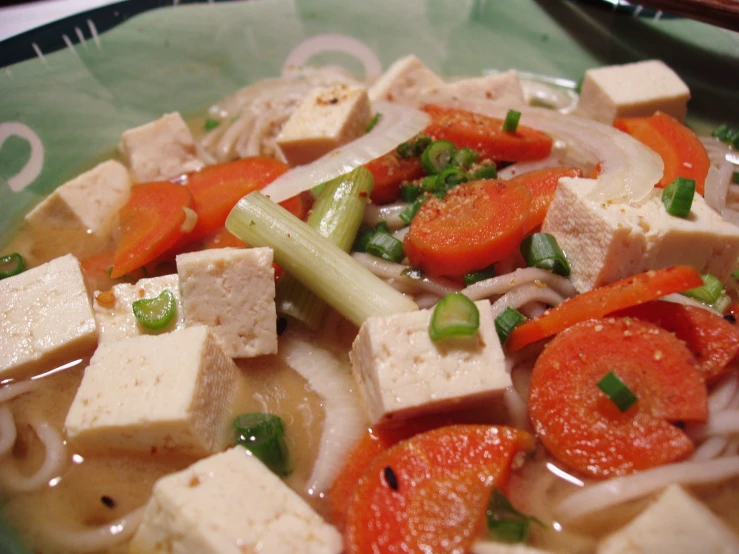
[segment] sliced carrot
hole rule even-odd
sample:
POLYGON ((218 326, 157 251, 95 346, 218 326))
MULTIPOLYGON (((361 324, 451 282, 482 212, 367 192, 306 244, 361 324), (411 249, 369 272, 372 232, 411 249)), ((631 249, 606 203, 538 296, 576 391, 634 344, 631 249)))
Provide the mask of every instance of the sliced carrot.
POLYGON ((670 268, 648 271, 592 290, 569 299, 535 319, 525 322, 514 329, 509 336, 506 345, 508 351, 513 352, 533 343, 556 334, 579 322, 595 318, 600 318, 617 311, 657 299, 668 294, 685 291, 691 288, 702 286, 703 281, 696 270, 687 266, 675 266, 670 268))
POLYGON ((189 190, 184 186, 170 182, 152 182, 133 187, 129 201, 120 211, 120 220, 121 236, 115 252, 113 268, 111 278, 118 278, 154 260, 171 248, 182 242, 187 233, 182 227, 186 217, 185 208, 193 208, 193 199, 189 190))
POLYGON ((198 215, 198 221, 190 236, 194 240, 201 239, 214 233, 224 226, 227 216, 238 201, 245 195, 255 190, 259 190, 288 170, 287 165, 275 159, 266 157, 250 157, 222 164, 207 167, 196 173, 189 174, 187 178, 187 187, 193 195, 195 210, 198 215))
POLYGON ((548 135, 520 124, 515 132, 506 132, 502 130, 503 120, 459 109, 430 105, 423 108, 432 118, 431 122, 424 132, 438 140, 448 140, 458 148, 468 147, 480 153, 481 157, 499 161, 525 161, 541 159, 549 155, 552 147, 552 139, 548 135))
POLYGON ((370 196, 373 203, 382 204, 394 201, 398 198, 401 184, 405 181, 412 181, 425 175, 424 169, 418 156, 407 158, 399 158, 394 150, 366 164, 365 166, 374 176, 374 185, 370 196))
POLYGON ((243 248, 247 245, 229 231, 224 226, 215 233, 206 239, 203 244, 203 249, 211 249, 232 247, 235 248, 243 248))
POLYGON ((418 552, 468 552, 480 527, 493 486, 505 487, 514 457, 520 451, 530 451, 534 445, 534 438, 524 431, 510 428, 481 425, 452 425, 419 434, 389 449, 375 459, 361 478, 348 508, 345 527, 345 550, 346 554, 418 552))
POLYGON ((615 121, 614 126, 630 135, 660 155, 664 164, 663 178, 655 185, 663 189, 678 177, 690 178, 696 181, 696 193, 703 195, 705 180, 711 164, 705 148, 696 135, 691 130, 674 118, 661 112, 657 112, 653 115, 648 117, 622 118, 615 121))
POLYGON ((459 276, 488 266, 515 251, 528 228, 527 223, 531 194, 526 187, 495 180, 483 180, 460 185, 452 189, 443 200, 433 197, 426 201, 413 219, 404 241, 405 252, 411 264, 431 275, 459 276))
POLYGON ((592 179, 597 179, 599 176, 602 170, 602 165, 599 161, 596 165, 590 172, 587 176, 587 178, 592 179))
POLYGON ((285 209, 300 219, 305 220, 309 213, 313 203, 313 198, 310 191, 305 191, 298 194, 279 203, 285 209))
POLYGON ((739 329, 721 317, 699 307, 687 306, 670 302, 654 301, 613 313, 614 317, 632 317, 647 321, 675 334, 677 338, 683 341, 696 358, 698 367, 705 380, 713 380, 725 373, 729 364, 739 352, 739 329))
POLYGON ((540 440, 552 455, 569 466, 592 477, 603 478, 630 473, 683 459, 693 452, 694 444, 679 428, 669 422, 704 421, 707 417, 707 391, 692 355, 682 342, 670 333, 650 323, 628 318, 609 318, 584 321, 564 331, 548 344, 537 360, 532 373, 529 400, 529 415, 540 440), (597 383, 612 371, 638 398, 624 413, 597 387, 597 383))
POLYGON ((112 249, 86 259, 81 262, 81 269, 88 282, 97 282, 103 279, 110 278, 111 273, 114 261, 115 249, 112 249))
POLYGON ((582 171, 577 168, 556 167, 535 170, 524 173, 513 178, 508 181, 509 184, 513 184, 522 185, 528 188, 532 194, 532 200, 528 220, 528 229, 530 230, 540 225, 544 220, 547 211, 553 199, 560 179, 564 177, 582 177, 582 171))

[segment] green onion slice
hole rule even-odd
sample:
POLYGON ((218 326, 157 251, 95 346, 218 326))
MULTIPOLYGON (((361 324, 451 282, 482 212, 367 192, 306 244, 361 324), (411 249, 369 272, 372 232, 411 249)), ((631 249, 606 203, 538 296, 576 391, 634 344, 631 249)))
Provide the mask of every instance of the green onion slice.
POLYGON ((442 172, 450 163, 457 149, 452 142, 442 140, 432 142, 421 154, 421 161, 424 168, 429 175, 435 175, 442 172))
POLYGON ((0 279, 4 279, 19 274, 25 270, 26 266, 24 258, 18 253, 14 253, 12 254, 0 257, 0 279))
POLYGON ((400 197, 403 201, 408 202, 412 202, 416 200, 421 194, 421 190, 418 186, 412 185, 407 185, 405 184, 400 186, 400 197))
POLYGON ((486 514, 487 518, 487 527, 491 534, 498 540, 502 542, 513 543, 524 543, 528 540, 530 529, 530 525, 532 522, 544 527, 543 523, 535 517, 526 515, 514 508, 510 502, 496 486, 491 495, 486 514))
POLYGON ((614 372, 610 372, 597 383, 598 388, 616 405, 621 412, 627 411, 638 400, 636 396, 618 376, 614 372))
POLYGON ((164 328, 171 323, 175 316, 177 311, 176 302, 174 295, 170 290, 165 289, 156 298, 147 298, 135 301, 132 305, 133 313, 140 324, 147 329, 155 330, 159 330, 164 328))
POLYGON ((411 224, 410 223, 427 199, 428 198, 424 195, 418 197, 415 201, 411 202, 399 215, 400 219, 407 224, 411 224))
POLYGON ((462 293, 451 293, 442 298, 435 307, 429 325, 429 336, 433 342, 452 337, 467 337, 475 334, 479 327, 479 311, 474 302, 462 293))
POLYGON ((403 243, 385 231, 380 231, 376 230, 365 247, 365 252, 390 262, 399 263, 406 257, 403 249, 403 243))
POLYGON ((490 179, 497 179, 498 177, 497 169, 494 163, 492 165, 482 168, 475 172, 473 176, 475 180, 490 179))
POLYGON ((235 418, 233 426, 237 433, 237 443, 250 451, 277 475, 286 476, 291 473, 291 466, 289 453, 284 438, 285 431, 282 419, 278 416, 268 413, 244 413, 235 418))
POLYGON ((732 180, 733 184, 739 184, 739 171, 734 171, 733 173, 732 180))
POLYGON ((521 115, 522 113, 515 110, 508 110, 502 128, 504 132, 516 133, 518 127, 521 115))
POLYGON ((692 179, 678 177, 663 190, 662 196, 662 200, 669 214, 678 217, 686 217, 689 215, 695 193, 695 181, 692 179))
POLYGON ((399 145, 396 149, 396 153, 399 158, 407 158, 420 156, 428 146, 432 143, 432 139, 425 135, 419 135, 399 145))
POLYGON ((495 327, 501 344, 504 344, 512 331, 518 326, 527 321, 527 318, 515 308, 508 306, 495 320, 495 327))
POLYGON ((520 246, 520 250, 528 266, 547 270, 559 275, 566 277, 570 275, 570 266, 563 252, 559 246, 554 236, 547 233, 534 233, 524 238, 520 246))
POLYGON ((449 167, 438 174, 427 177, 423 181, 422 186, 424 190, 440 196, 442 199, 450 189, 459 184, 472 180, 472 178, 467 172, 455 167, 449 167))
POLYGON ((365 133, 369 133, 378 123, 382 117, 382 113, 376 113, 368 125, 366 129, 365 133))
POLYGON ((712 133, 713 137, 717 138, 723 142, 729 142, 729 136, 733 134, 733 130, 728 124, 724 123, 718 126, 712 133))
POLYGON ((481 281, 492 278, 496 276, 495 266, 491 265, 486 268, 476 272, 472 272, 464 275, 464 285, 468 286, 481 281))
POLYGON ((468 148, 462 148, 455 152, 452 158, 451 165, 465 169, 470 167, 473 164, 479 160, 479 154, 475 151, 468 148))
POLYGON ((205 131, 209 131, 218 127, 221 123, 219 120, 209 118, 205 120, 204 125, 203 127, 205 131))
POLYGON ((712 306, 718 302, 725 293, 723 283, 717 278, 709 273, 701 275, 704 285, 700 287, 694 288, 683 292, 682 294, 705 304, 712 305, 712 306))

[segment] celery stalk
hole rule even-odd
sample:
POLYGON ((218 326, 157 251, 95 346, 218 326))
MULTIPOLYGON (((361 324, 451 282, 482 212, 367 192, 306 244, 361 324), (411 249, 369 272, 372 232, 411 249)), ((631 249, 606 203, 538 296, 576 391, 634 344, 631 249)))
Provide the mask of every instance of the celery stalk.
POLYGON ((396 313, 417 310, 418 306, 358 263, 347 253, 300 220, 260 193, 256 191, 241 199, 231 212, 226 222, 226 228, 252 247, 267 246, 273 249, 276 263, 297 279, 316 295, 325 301, 355 325, 360 326, 368 317, 390 315, 396 313))
MULTIPOLYGON (((373 175, 365 168, 361 166, 353 171, 330 181, 324 184, 306 223, 347 253, 350 249, 362 220, 364 212, 373 184, 373 175)), ((306 288, 290 274, 285 274, 278 283, 276 296, 277 312, 282 315, 286 315, 303 322, 310 328, 315 329, 320 325, 328 305, 306 288)))

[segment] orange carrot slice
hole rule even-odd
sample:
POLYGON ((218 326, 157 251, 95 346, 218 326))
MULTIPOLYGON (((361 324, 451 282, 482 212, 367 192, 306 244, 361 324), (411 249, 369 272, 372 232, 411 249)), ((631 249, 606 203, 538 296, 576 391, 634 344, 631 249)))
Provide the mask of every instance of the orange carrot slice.
POLYGON ((577 168, 555 167, 557 168, 547 168, 530 171, 517 176, 507 181, 510 184, 522 185, 528 188, 532 194, 532 201, 528 219, 528 228, 530 230, 540 225, 544 220, 547 211, 554 197, 559 180, 564 177, 582 177, 582 171, 577 168))
POLYGON ((411 181, 424 176, 425 172, 418 156, 407 158, 399 158, 394 150, 366 164, 365 166, 374 176, 374 185, 370 197, 374 203, 383 204, 394 201, 398 198, 401 184, 405 181, 411 181))
POLYGON ((506 347, 509 352, 514 352, 528 345, 561 332, 576 323, 594 318, 600 318, 617 311, 657 299, 668 294, 685 291, 691 288, 702 286, 703 281, 696 270, 687 266, 675 266, 666 269, 654 270, 632 276, 617 282, 597 288, 569 299, 535 319, 526 322, 515 328, 508 337, 506 347))
POLYGON ((599 478, 621 475, 683 459, 693 452, 694 444, 680 429, 669 422, 706 420, 707 414, 707 397, 706 388, 690 351, 672 334, 652 324, 634 319, 607 318, 583 321, 562 332, 549 343, 539 357, 532 373, 529 400, 529 415, 540 440, 554 457, 582 473, 599 478), (636 403, 623 412, 597 387, 597 383, 611 371, 638 397, 636 403))

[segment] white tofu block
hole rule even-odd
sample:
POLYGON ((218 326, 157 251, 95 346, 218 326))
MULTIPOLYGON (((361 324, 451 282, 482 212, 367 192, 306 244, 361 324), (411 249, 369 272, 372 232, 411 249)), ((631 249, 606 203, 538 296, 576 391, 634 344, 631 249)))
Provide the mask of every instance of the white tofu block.
MULTIPOLYGON (((58 230, 69 233, 74 233, 74 238, 79 240, 91 235, 101 241, 107 241, 118 220, 118 211, 125 205, 129 198, 132 184, 127 169, 120 162, 109 160, 67 182, 59 187, 25 216, 25 221, 33 227, 50 231, 58 230)), ((73 239, 70 247, 75 247, 73 239)))
POLYGON ((152 122, 123 132, 119 148, 122 158, 128 167, 135 182, 139 183, 153 181, 168 180, 183 174, 199 170, 205 165, 197 156, 193 137, 179 113, 170 113, 152 122))
POLYGON ((145 554, 338 554, 342 552, 342 538, 334 527, 325 523, 311 507, 246 449, 236 447, 196 463, 183 471, 163 477, 156 482, 152 496, 145 508, 144 519, 130 543, 130 552, 145 554))
POLYGON ((650 116, 657 111, 661 111, 681 121, 685 119, 690 92, 688 87, 675 72, 660 60, 651 60, 641 62, 597 68, 586 71, 582 85, 581 94, 576 114, 609 124, 616 118, 625 117, 650 116))
POLYGON ((424 88, 419 91, 425 103, 431 103, 443 101, 458 100, 474 102, 481 102, 490 101, 507 106, 521 106, 525 104, 525 95, 517 71, 509 69, 509 71, 476 78, 466 79, 439 86, 424 88))
POLYGON ((696 194, 688 218, 679 218, 668 214, 661 200, 662 189, 655 189, 645 200, 633 205, 617 203, 598 203, 586 198, 596 182, 589 179, 567 179, 561 180, 542 226, 543 231, 554 235, 570 263, 572 272, 570 277, 577 290, 581 292, 616 281, 637 273, 677 265, 688 265, 703 273, 709 273, 724 281, 729 276, 739 258, 739 228, 725 221, 707 205, 701 196, 696 194))
POLYGON ((273 251, 269 248, 221 248, 178 255, 176 259, 186 325, 209 325, 222 349, 233 358, 244 358, 277 353, 275 291, 273 261, 273 251))
POLYGON ((519 544, 508 544, 490 541, 481 541, 474 544, 470 554, 552 554, 551 551, 546 551, 531 547, 519 544))
POLYGON ((180 329, 185 328, 183 311, 179 289, 179 279, 177 274, 169 275, 139 280, 136 284, 121 283, 114 286, 108 291, 101 292, 97 290, 93 297, 93 308, 98 325, 100 342, 118 340, 146 334, 160 334, 180 329), (132 306, 135 301, 147 298, 155 298, 165 290, 170 290, 177 301, 177 312, 172 322, 165 328, 157 330, 150 330, 140 324, 134 315, 132 306))
POLYGON ((415 55, 409 55, 395 61, 377 81, 369 89, 369 97, 372 102, 379 101, 393 101, 410 105, 418 105, 421 93, 430 89, 439 88, 445 85, 444 80, 433 72, 415 55))
POLYGON ((65 421, 67 436, 77 447, 92 451, 109 451, 152 452, 160 449, 201 457, 227 447, 230 418, 229 409, 237 383, 237 368, 232 360, 225 355, 205 326, 198 326, 156 336, 141 336, 123 340, 105 342, 100 345, 91 359, 65 421))
POLYGON ((373 116, 366 88, 344 84, 337 84, 329 87, 317 89, 306 96, 284 125, 276 140, 285 157, 291 165, 300 165, 309 163, 334 149, 363 135, 373 116))
POLYGON ((78 260, 73 255, 66 255, 12 277, 0 280, 0 380, 12 377, 24 377, 52 368, 53 364, 68 362, 91 351, 97 342, 98 332, 90 300, 78 260))
POLYGON ((739 537, 730 531, 720 519, 702 504, 687 493, 678 485, 670 485, 655 502, 626 526, 604 540, 598 545, 597 554, 656 554, 660 553, 681 554, 737 554, 739 550, 739 537))
POLYGON ((505 359, 494 324, 489 301, 483 300, 475 303, 480 313, 480 325, 477 334, 467 339, 432 342, 428 330, 432 309, 381 317, 371 317, 363 323, 353 344, 351 355, 352 371, 367 405, 371 424, 413 417, 421 414, 448 409, 466 402, 472 402, 495 396, 512 384, 505 366, 505 359))

